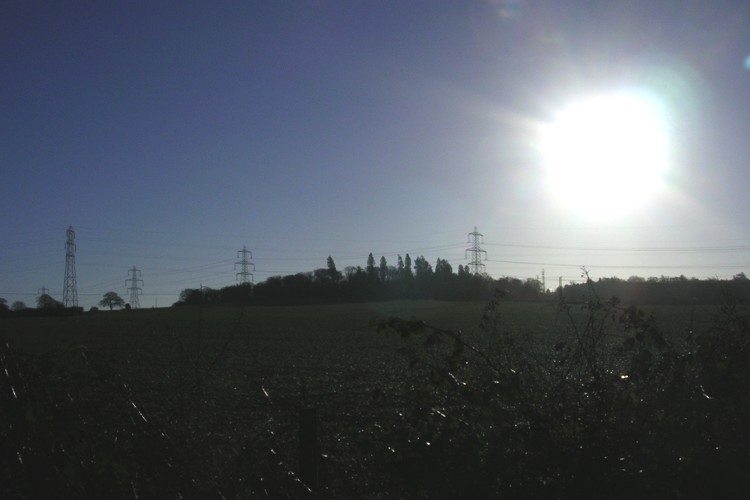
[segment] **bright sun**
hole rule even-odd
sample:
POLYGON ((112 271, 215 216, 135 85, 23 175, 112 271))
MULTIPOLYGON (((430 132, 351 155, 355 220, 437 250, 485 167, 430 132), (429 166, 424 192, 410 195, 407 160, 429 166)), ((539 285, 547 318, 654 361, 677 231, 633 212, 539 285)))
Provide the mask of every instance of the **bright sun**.
POLYGON ((542 151, 546 168, 548 185, 562 203, 584 214, 598 218, 609 218, 623 215, 638 207, 661 187, 663 175, 667 166, 667 139, 660 115, 651 101, 634 94, 615 94, 599 96, 571 105, 560 112, 551 123, 544 127, 542 135, 542 151))

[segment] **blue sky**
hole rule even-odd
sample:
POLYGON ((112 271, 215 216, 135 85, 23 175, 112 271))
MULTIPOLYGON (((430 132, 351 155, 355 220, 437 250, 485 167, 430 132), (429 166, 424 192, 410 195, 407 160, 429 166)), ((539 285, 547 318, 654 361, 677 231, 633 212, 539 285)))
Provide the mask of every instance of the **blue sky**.
POLYGON ((397 254, 447 259, 454 267, 466 263, 467 234, 476 226, 484 234, 487 270, 492 276, 537 277, 544 268, 548 286, 579 279, 582 265, 594 276, 660 276, 727 277, 750 270, 748 178, 750 75, 744 64, 750 53, 750 5, 740 1, 696 2, 610 2, 517 0, 417 1, 221 1, 215 2, 7 0, 0 5, 0 199, 5 237, 0 242, 0 296, 33 304, 41 286, 62 299, 67 226, 76 229, 78 301, 88 308, 110 289, 126 296, 127 269, 135 265, 144 279, 142 306, 171 304, 185 287, 233 285, 238 251, 245 245, 254 253, 255 280, 323 267, 329 254, 340 267, 365 264, 368 252, 395 264, 397 254), (589 94, 626 88, 648 89, 663 105, 673 153, 664 191, 624 217, 592 217, 573 211, 546 185, 538 147, 538 128, 568 101, 589 94))

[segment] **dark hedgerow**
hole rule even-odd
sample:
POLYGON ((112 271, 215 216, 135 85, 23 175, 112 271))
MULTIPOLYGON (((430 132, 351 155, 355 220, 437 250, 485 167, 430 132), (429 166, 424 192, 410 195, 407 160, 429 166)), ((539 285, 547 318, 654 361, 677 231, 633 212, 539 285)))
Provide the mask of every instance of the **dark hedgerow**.
POLYGON ((748 490, 750 463, 750 327, 747 316, 735 302, 728 301, 722 309, 722 316, 710 330, 681 339, 665 339, 659 332, 654 319, 635 307, 622 308, 617 300, 600 301, 592 291, 580 314, 570 305, 560 303, 560 311, 569 318, 570 332, 549 343, 503 329, 498 297, 489 303, 482 324, 485 335, 470 342, 459 332, 441 329, 415 320, 389 319, 379 324, 382 330, 394 331, 404 339, 404 352, 415 375, 423 378, 412 407, 389 432, 390 446, 398 452, 390 455, 392 489, 412 498, 636 498, 735 497, 748 490))

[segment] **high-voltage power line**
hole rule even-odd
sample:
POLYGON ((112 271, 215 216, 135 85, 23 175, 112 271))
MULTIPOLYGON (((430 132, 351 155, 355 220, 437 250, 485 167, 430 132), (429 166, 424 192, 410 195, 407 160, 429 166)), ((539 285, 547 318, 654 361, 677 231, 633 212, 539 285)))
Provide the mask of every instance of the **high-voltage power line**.
POLYGON ((255 272, 255 265, 248 260, 248 254, 250 255, 250 259, 252 259, 252 252, 248 250, 244 245, 243 249, 237 252, 238 259, 242 256, 240 261, 235 263, 235 271, 238 265, 240 265, 240 272, 236 273, 237 281, 242 285, 250 284, 253 280, 253 274, 249 272, 250 265, 255 272))
POLYGON ((470 270, 473 274, 485 274, 485 266, 482 262, 482 255, 483 253, 486 259, 486 251, 480 248, 480 244, 484 242, 482 234, 477 232, 477 228, 475 225, 474 231, 468 234, 468 242, 471 243, 471 247, 465 250, 465 253, 471 253, 471 260, 468 265, 470 270))
POLYGON ((129 288, 127 289, 129 293, 129 303, 131 308, 134 309, 140 308, 139 300, 139 296, 143 289, 137 285, 143 285, 143 280, 137 277, 142 273, 134 266, 128 270, 128 280, 126 280, 126 284, 130 284, 129 288))
POLYGON ((76 248, 75 241, 75 233, 72 226, 69 226, 66 233, 67 237, 66 244, 66 258, 63 297, 63 303, 64 307, 78 307, 78 300, 76 274, 75 255, 76 248))

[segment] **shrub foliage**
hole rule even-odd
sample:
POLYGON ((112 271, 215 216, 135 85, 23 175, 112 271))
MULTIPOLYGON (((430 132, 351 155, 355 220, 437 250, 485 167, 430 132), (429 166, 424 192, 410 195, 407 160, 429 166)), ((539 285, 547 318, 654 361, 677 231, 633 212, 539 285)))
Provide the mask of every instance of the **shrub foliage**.
POLYGON ((635 307, 622 307, 617 299, 601 301, 590 287, 589 300, 581 306, 560 305, 560 312, 569 318, 570 329, 549 342, 503 329, 498 297, 488 304, 482 323, 486 336, 478 337, 483 344, 472 343, 459 332, 444 330, 418 321, 389 318, 379 326, 404 338, 404 353, 416 375, 422 376, 421 395, 391 432, 393 487, 409 497, 438 498, 581 498, 662 498, 709 497, 719 494, 738 495, 750 486, 746 472, 750 468, 750 397, 746 388, 750 378, 750 328, 747 315, 730 299, 723 305, 721 317, 709 331, 689 334, 687 339, 666 339, 660 334, 654 318, 635 307))

